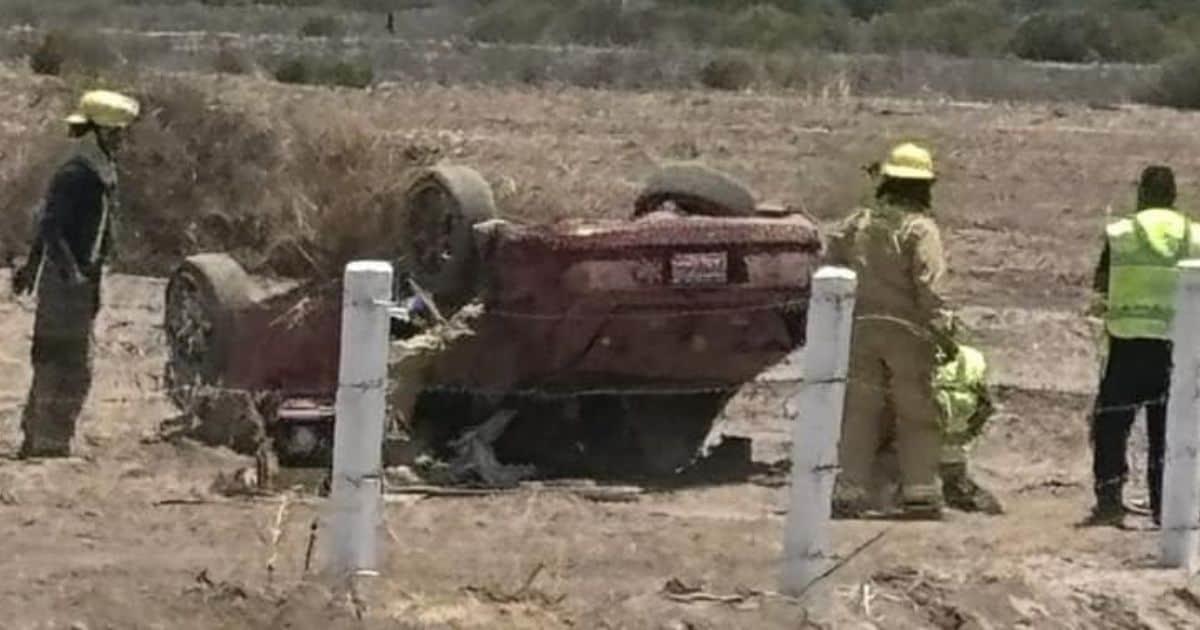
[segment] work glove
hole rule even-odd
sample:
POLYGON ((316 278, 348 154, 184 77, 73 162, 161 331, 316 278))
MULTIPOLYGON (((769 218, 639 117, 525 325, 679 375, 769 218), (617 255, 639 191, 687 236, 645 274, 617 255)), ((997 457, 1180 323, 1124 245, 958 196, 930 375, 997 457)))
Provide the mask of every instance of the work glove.
POLYGON ((11 279, 12 287, 12 291, 15 296, 21 296, 31 293, 34 287, 36 281, 37 269, 26 264, 15 271, 11 279))
POLYGON ((942 311, 932 322, 931 330, 933 339, 943 363, 954 360, 958 354, 958 345, 957 340, 960 333, 964 328, 960 318, 954 313, 950 311, 942 311))

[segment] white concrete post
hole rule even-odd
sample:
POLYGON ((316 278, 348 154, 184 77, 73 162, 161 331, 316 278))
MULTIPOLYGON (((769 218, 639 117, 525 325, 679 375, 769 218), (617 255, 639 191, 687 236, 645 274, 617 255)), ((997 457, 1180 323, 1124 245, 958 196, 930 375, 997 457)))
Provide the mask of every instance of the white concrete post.
POLYGON ((346 266, 343 288, 343 316, 341 325, 339 383, 336 399, 336 419, 333 450, 331 499, 333 508, 330 568, 337 576, 374 574, 378 557, 376 537, 381 516, 382 494, 382 448, 385 420, 389 326, 388 304, 392 298, 393 270, 389 263, 377 261, 355 261, 346 266))
POLYGON ((814 275, 811 298, 807 313, 806 346, 796 352, 803 352, 803 378, 798 388, 788 399, 785 407, 792 429, 791 486, 785 531, 782 591, 790 595, 800 596, 827 568, 831 556, 828 533, 833 487, 837 472, 838 450, 842 421, 857 280, 855 273, 845 268, 823 267, 814 275))
POLYGON ((1166 567, 1186 567, 1189 573, 1194 572, 1200 523, 1200 467, 1197 452, 1200 447, 1200 260, 1187 260, 1178 264, 1179 275, 1173 331, 1173 364, 1168 407, 1162 501, 1162 560, 1166 567))

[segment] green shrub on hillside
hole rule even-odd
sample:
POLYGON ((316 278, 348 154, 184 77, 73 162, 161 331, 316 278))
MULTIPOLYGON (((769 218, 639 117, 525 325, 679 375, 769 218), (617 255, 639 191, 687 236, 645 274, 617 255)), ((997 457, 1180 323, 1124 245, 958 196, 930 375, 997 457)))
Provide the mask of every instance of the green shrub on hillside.
POLYGON ((52 31, 44 36, 41 43, 30 55, 29 62, 31 70, 36 74, 57 76, 61 74, 66 54, 62 32, 52 31))
POLYGON ((1024 20, 1017 29, 1012 44, 1012 50, 1016 55, 1025 59, 1064 62, 1083 62, 1099 60, 1107 33, 1107 26, 1102 17, 1093 12, 1078 10, 1053 10, 1036 13, 1024 20))
POLYGON ((247 56, 243 52, 224 45, 213 55, 212 70, 220 74, 227 74, 240 75, 249 73, 253 65, 247 56))
POLYGON ((362 89, 371 85, 374 80, 374 70, 366 60, 321 59, 310 57, 293 57, 283 60, 277 67, 274 74, 275 79, 281 83, 349 87, 362 89))
POLYGON ((1064 62, 1116 61, 1145 62, 1160 59, 1169 52, 1170 43, 1166 27, 1148 12, 1138 11, 1103 12, 1092 10, 1052 10, 1039 12, 1025 19, 1017 29, 1012 42, 1012 52, 1025 59, 1064 62))
POLYGON ((548 24, 543 36, 553 41, 567 43, 576 43, 588 45, 627 45, 636 43, 648 34, 639 32, 632 14, 623 13, 619 3, 608 0, 576 0, 573 4, 566 2, 561 3, 553 18, 548 24))
POLYGON ((692 6, 659 10, 660 18, 654 33, 647 44, 658 45, 700 45, 713 43, 728 23, 728 17, 714 11, 692 6))
POLYGON ((744 55, 736 54, 725 54, 712 59, 701 68, 699 79, 703 86, 713 89, 736 91, 747 89, 755 83, 758 77, 759 70, 752 60, 744 55))
POLYGON ((933 52, 958 56, 992 56, 1000 54, 1007 45, 1011 31, 1004 9, 999 3, 987 1, 955 0, 941 5, 914 12, 895 12, 877 16, 870 24, 870 40, 872 49, 881 52, 918 51, 933 52))
POLYGON ((370 86, 374 81, 374 71, 371 65, 363 60, 342 60, 334 63, 325 70, 323 84, 363 89, 370 86))
POLYGON ((301 26, 299 32, 302 37, 321 38, 340 37, 344 31, 344 27, 340 19, 333 15, 311 16, 301 26))
POLYGON ((1196 81, 1200 73, 1200 50, 1194 50, 1169 59, 1161 65, 1159 77, 1147 95, 1143 95, 1142 100, 1151 104, 1182 109, 1200 109, 1200 81, 1196 81))
POLYGON ((102 37, 73 31, 53 30, 46 33, 37 47, 29 53, 29 68, 37 74, 58 76, 69 72, 93 75, 116 64, 119 60, 115 52, 102 37))
POLYGON ((1112 15, 1109 20, 1111 44, 1105 51, 1106 59, 1138 63, 1158 61, 1171 54, 1173 46, 1168 29, 1149 11, 1124 11, 1112 15))
POLYGON ((492 42, 525 43, 539 41, 558 11, 554 3, 547 0, 499 0, 490 3, 469 21, 467 29, 468 37, 477 41, 492 42))
POLYGON ((811 43, 800 41, 806 28, 801 17, 771 5, 763 4, 751 7, 737 13, 721 33, 722 43, 729 46, 743 47, 767 50, 777 50, 811 43))

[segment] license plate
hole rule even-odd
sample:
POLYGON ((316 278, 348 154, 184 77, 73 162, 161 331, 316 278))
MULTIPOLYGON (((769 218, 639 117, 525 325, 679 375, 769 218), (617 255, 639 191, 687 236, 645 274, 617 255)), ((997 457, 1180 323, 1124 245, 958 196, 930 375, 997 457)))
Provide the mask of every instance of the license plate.
POLYGON ((723 284, 727 282, 727 257, 725 252, 716 252, 712 253, 696 253, 676 254, 671 257, 671 271, 672 285, 700 285, 723 284))

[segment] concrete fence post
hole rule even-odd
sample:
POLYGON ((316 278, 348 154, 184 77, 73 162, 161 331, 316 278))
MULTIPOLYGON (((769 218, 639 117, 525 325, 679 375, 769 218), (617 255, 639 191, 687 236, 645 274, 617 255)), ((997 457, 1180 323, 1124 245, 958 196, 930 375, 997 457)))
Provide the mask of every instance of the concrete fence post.
POLYGON ((1200 447, 1200 260, 1186 260, 1178 265, 1179 275, 1173 331, 1173 363, 1168 408, 1162 502, 1162 518, 1161 539, 1163 564, 1168 567, 1186 567, 1190 574, 1195 569, 1200 518, 1200 467, 1197 452, 1200 447))
POLYGON ((355 261, 346 266, 343 288, 343 312, 341 325, 339 381, 336 397, 331 497, 333 511, 330 568, 338 577, 374 574, 378 558, 377 533, 382 513, 382 446, 385 423, 389 322, 388 303, 392 300, 393 270, 389 263, 377 261, 355 261))
POLYGON ((799 596, 828 568, 831 555, 828 530, 834 481, 837 473, 838 450, 842 421, 857 280, 855 273, 845 268, 823 267, 813 277, 812 295, 807 313, 806 346, 796 352, 803 352, 803 377, 798 388, 788 399, 785 408, 792 428, 791 483, 785 531, 782 592, 799 596))

